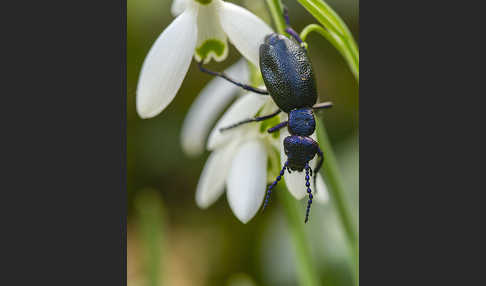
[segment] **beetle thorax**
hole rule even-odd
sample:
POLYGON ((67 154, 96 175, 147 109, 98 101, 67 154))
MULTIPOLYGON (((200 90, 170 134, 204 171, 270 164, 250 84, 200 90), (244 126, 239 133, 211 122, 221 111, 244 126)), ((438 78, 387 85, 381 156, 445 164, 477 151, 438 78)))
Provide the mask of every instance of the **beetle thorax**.
POLYGON ((303 108, 301 109, 294 109, 289 113, 288 126, 289 133, 293 135, 305 136, 309 136, 314 133, 315 129, 315 120, 313 112, 311 108, 303 108))

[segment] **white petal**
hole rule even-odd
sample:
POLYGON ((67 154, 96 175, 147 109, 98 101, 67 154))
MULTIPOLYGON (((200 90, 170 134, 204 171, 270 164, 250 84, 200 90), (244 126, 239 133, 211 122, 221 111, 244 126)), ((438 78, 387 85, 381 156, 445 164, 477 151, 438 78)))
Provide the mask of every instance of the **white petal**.
POLYGON ((271 28, 262 20, 247 10, 232 3, 224 2, 220 7, 219 16, 222 27, 228 36, 230 40, 243 56, 250 60, 255 66, 259 67, 259 47, 263 42, 265 36, 273 32, 271 28))
MULTIPOLYGON (((285 182, 290 193, 297 199, 301 199, 307 196, 307 188, 305 185, 306 181, 305 180, 305 171, 300 172, 296 171, 292 171, 291 175, 287 172, 285 173, 284 178, 285 182)), ((313 194, 316 194, 316 187, 314 184, 314 179, 315 178, 311 177, 312 190, 313 194)), ((316 163, 316 159, 313 159, 309 164, 313 167, 316 163)), ((316 180, 319 181, 319 174, 316 180)), ((318 182, 315 183, 318 184, 318 182)))
POLYGON ((175 17, 183 13, 188 3, 188 1, 193 1, 191 0, 173 0, 171 7, 171 14, 175 17))
MULTIPOLYGON (((219 146, 223 145, 243 128, 243 126, 227 130, 220 132, 220 128, 229 126, 243 120, 255 117, 258 111, 267 100, 272 100, 267 96, 251 93, 247 93, 238 99, 226 112, 218 122, 210 135, 208 141, 208 149, 213 150, 219 146)), ((254 124, 253 122, 248 124, 254 124)))
POLYGON ((149 118, 157 115, 172 101, 181 85, 189 67, 196 44, 197 36, 197 27, 196 23, 197 9, 187 9, 184 13, 177 17, 163 32, 158 38, 150 50, 145 60, 141 71, 137 89, 137 111, 141 118, 149 118))
POLYGON ((284 179, 287 187, 289 191, 295 198, 299 200, 303 198, 307 195, 306 191, 305 182, 305 172, 292 171, 292 173, 291 174, 287 173, 284 175, 284 179))
MULTIPOLYGON (((205 141, 212 126, 222 111, 239 92, 241 88, 219 77, 214 77, 204 88, 192 104, 186 116, 182 127, 181 140, 183 148, 186 154, 192 156, 201 154, 204 150, 205 145, 205 141)), ((240 79, 244 82, 248 82, 248 66, 245 60, 242 59, 224 71, 231 77, 240 79)))
POLYGON ((218 12, 217 7, 220 6, 220 2, 213 0, 210 4, 200 5, 198 15, 198 39, 195 54, 195 59, 199 62, 204 58, 204 63, 208 63, 212 59, 213 59, 219 62, 227 58, 229 48, 227 41, 227 37, 221 26, 219 18, 217 14, 218 12))
POLYGON ((318 203, 325 203, 329 201, 329 196, 325 182, 321 174, 319 173, 317 176, 316 181, 315 192, 315 197, 318 203))
POLYGON ((267 157, 266 149, 263 143, 259 140, 250 140, 240 146, 232 162, 227 181, 227 196, 229 204, 233 212, 239 220, 245 223, 252 219, 259 209, 263 201, 266 187, 267 157))
POLYGON ((196 203, 201 208, 207 208, 217 200, 224 191, 224 185, 228 170, 230 168, 235 149, 235 144, 231 144, 223 148, 215 151, 211 153, 206 162, 198 183, 196 194, 196 203))

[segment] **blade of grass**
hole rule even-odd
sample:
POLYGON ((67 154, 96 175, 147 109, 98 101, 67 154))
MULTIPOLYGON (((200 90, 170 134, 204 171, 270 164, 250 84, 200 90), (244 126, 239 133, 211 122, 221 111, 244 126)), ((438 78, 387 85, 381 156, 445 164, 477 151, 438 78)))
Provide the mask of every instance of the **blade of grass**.
POLYGON ((163 204, 160 196, 157 191, 151 189, 141 190, 137 196, 135 204, 139 230, 141 241, 143 267, 146 273, 147 281, 147 286, 155 286, 162 285, 162 272, 163 274, 162 255, 164 252, 164 244, 165 220, 163 204))
POLYGON ((308 238, 304 228, 306 226, 304 223, 303 209, 301 205, 282 184, 281 190, 279 192, 279 198, 282 203, 289 228, 295 252, 297 271, 299 281, 299 285, 317 286, 322 285, 314 262, 308 238))

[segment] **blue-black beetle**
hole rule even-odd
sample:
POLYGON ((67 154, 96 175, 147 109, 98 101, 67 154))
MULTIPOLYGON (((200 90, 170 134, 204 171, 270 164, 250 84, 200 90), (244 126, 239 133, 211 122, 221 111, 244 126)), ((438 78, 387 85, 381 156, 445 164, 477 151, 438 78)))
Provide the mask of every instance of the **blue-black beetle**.
POLYGON ((199 67, 202 71, 215 76, 219 76, 247 90, 261 94, 269 94, 279 108, 276 112, 265 116, 248 119, 220 129, 223 131, 246 123, 262 121, 274 117, 282 111, 288 113, 288 121, 281 122, 267 131, 271 133, 287 126, 290 135, 285 138, 283 143, 287 160, 276 179, 268 188, 263 208, 268 204, 272 190, 281 179, 285 171, 306 171, 306 185, 309 198, 304 222, 308 221, 313 195, 310 186, 310 178, 313 172, 309 163, 315 156, 319 155, 319 161, 313 173, 318 172, 323 162, 323 154, 318 145, 310 136, 315 132, 315 120, 313 110, 331 107, 331 102, 316 104, 318 97, 313 69, 302 41, 296 32, 290 27, 286 11, 285 16, 287 24, 287 31, 295 40, 290 39, 283 35, 273 33, 266 36, 264 42, 260 47, 260 68, 265 85, 268 91, 249 86, 238 82, 230 78, 223 73, 208 70, 199 63, 199 67))

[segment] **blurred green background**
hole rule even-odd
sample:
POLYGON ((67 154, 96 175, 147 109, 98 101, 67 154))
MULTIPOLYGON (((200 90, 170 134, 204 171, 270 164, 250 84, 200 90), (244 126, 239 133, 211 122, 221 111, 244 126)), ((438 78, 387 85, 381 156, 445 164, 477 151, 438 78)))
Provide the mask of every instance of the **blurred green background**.
MULTIPOLYGON (((127 25, 127 94, 128 236, 128 285, 298 285, 295 270, 293 249, 277 194, 272 204, 263 214, 259 214, 245 225, 238 221, 229 208, 224 195, 207 210, 201 210, 196 206, 194 198, 196 186, 208 152, 197 158, 189 158, 183 153, 180 143, 181 125, 191 103, 211 77, 198 71, 194 61, 174 101, 159 116, 144 121, 137 116, 135 106, 135 92, 139 72, 146 54, 157 37, 173 19, 170 13, 171 0, 128 0, 127 25)), ((316 35, 310 35, 307 40, 316 76, 321 101, 330 100, 334 102, 334 107, 321 113, 336 151, 355 222, 358 218, 358 86, 343 59, 324 39, 316 35)), ((310 223, 306 225, 315 259, 323 285, 353 285, 349 270, 350 260, 342 232, 331 201, 325 205, 314 204, 310 223)), ((359 43, 359 4, 357 0, 327 0, 329 4, 340 14, 359 43)), ((308 24, 317 22, 294 0, 283 0, 288 7, 292 25, 298 32, 308 24)), ((246 7, 266 21, 271 22, 264 0, 248 0, 244 1, 229 1, 246 7)), ((211 63, 209 67, 214 70, 223 70, 241 57, 231 45, 228 59, 222 63, 211 63)), ((303 216, 305 208, 302 204, 303 216)))

